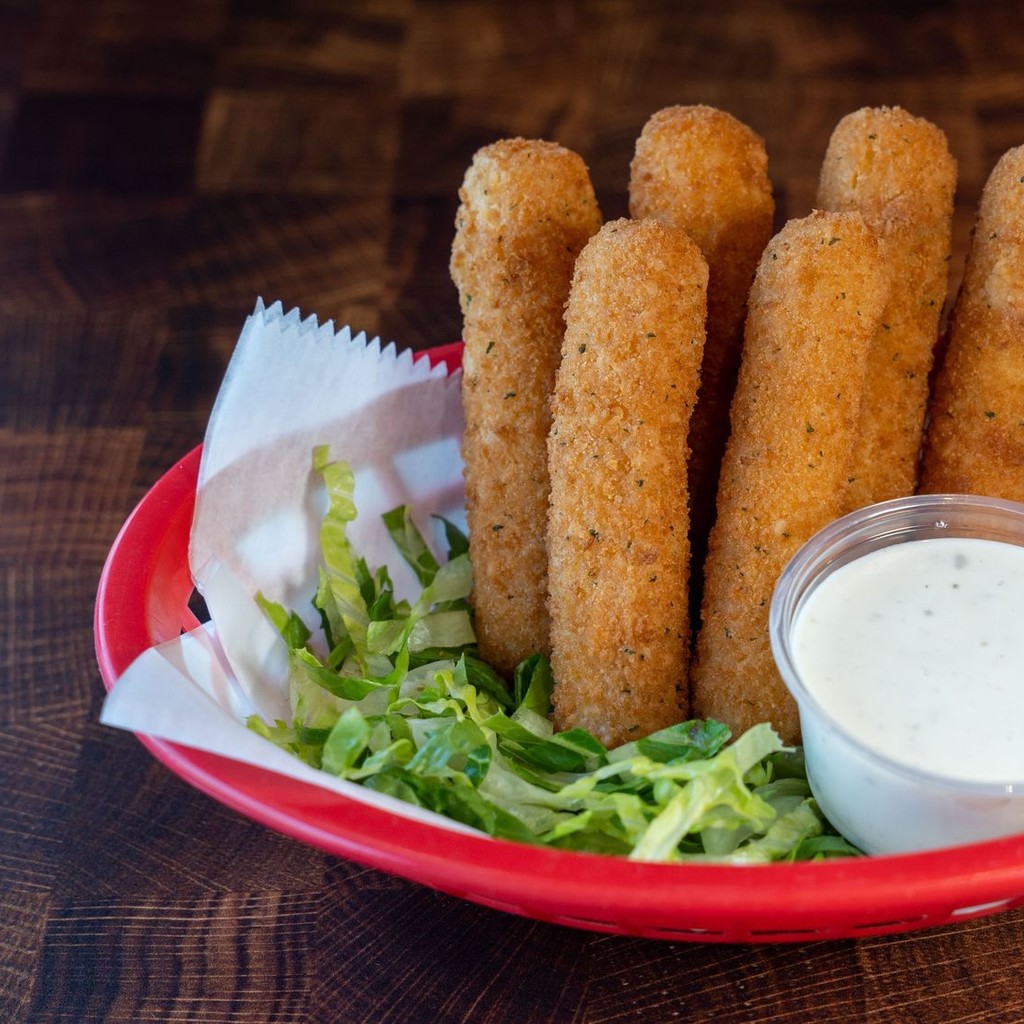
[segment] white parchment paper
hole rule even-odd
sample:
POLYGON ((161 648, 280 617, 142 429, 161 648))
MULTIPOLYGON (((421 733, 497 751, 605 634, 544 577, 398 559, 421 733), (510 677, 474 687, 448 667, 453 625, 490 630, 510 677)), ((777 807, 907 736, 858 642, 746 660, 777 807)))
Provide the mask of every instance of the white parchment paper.
POLYGON ((414 817, 458 825, 309 768, 244 726, 246 716, 255 712, 268 721, 289 718, 286 686, 287 650, 252 598, 258 591, 317 622, 310 603, 316 588, 320 524, 327 500, 312 468, 312 449, 324 444, 353 467, 358 517, 347 533, 371 566, 388 565, 399 597, 415 595, 415 579, 395 550, 379 518, 385 511, 405 503, 439 555, 445 550, 435 513, 465 527, 460 441, 463 425, 459 375, 395 347, 282 308, 280 302, 266 308, 261 299, 245 322, 215 402, 204 441, 190 547, 191 574, 210 611, 209 625, 143 653, 114 684, 103 705, 101 722, 260 765, 414 817))

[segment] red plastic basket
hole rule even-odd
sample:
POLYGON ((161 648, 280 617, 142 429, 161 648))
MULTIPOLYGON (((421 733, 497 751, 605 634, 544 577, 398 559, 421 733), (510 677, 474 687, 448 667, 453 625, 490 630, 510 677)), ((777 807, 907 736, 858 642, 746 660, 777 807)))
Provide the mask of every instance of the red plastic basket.
MULTIPOLYGON (((255 820, 317 848, 423 884, 473 902, 531 918, 591 930, 681 941, 720 942, 785 942, 857 937, 910 931, 1024 906, 1024 835, 927 853, 755 867, 634 863, 623 858, 550 850, 454 831, 413 820, 265 770, 147 736, 138 737, 151 754, 191 785, 255 820)), ((99 584, 94 627, 99 668, 108 690, 140 652, 197 625, 188 605, 193 591, 187 556, 200 454, 199 447, 184 457, 149 491, 125 523, 110 552, 99 584)), ((461 345, 449 345, 423 354, 433 361, 459 366, 461 345)))

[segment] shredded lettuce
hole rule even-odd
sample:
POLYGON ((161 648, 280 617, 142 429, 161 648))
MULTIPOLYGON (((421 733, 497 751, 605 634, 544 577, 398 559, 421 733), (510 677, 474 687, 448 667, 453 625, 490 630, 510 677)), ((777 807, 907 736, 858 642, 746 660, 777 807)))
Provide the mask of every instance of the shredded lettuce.
POLYGON ((383 515, 384 526, 423 589, 415 602, 397 600, 387 568, 370 568, 352 547, 346 529, 357 515, 352 469, 320 446, 313 453, 314 468, 324 481, 329 505, 321 528, 322 566, 314 602, 324 635, 315 637, 297 614, 257 594, 258 603, 290 648, 290 722, 250 719, 249 727, 314 767, 475 827, 488 835, 529 843, 662 862, 694 860, 746 864, 852 855, 858 853, 825 821, 810 792, 800 750, 784 747, 769 724, 758 725, 733 740, 727 726, 712 720, 689 720, 610 750, 582 728, 556 732, 550 718, 553 681, 549 663, 539 653, 521 663, 508 683, 478 656, 469 601, 472 579, 466 535, 443 519, 448 560, 438 561, 404 505, 383 515))

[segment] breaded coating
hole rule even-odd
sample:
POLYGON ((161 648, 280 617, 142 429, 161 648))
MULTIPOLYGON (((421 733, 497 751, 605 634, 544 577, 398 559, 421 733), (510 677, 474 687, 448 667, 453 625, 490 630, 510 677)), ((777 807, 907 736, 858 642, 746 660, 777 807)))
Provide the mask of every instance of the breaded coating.
POLYGON ((754 131, 728 113, 709 106, 670 106, 655 113, 646 123, 636 143, 629 184, 629 209, 634 218, 651 217, 686 231, 700 247, 709 267, 707 328, 699 398, 691 421, 689 479, 694 590, 699 595, 699 576, 714 515, 720 464, 729 432, 729 408, 738 372, 747 299, 759 258, 772 234, 774 203, 764 142, 754 131))
POLYGON ((550 400, 564 332, 563 314, 576 256, 601 225, 601 216, 586 167, 579 155, 554 143, 516 138, 499 141, 476 152, 461 189, 450 268, 461 302, 464 341, 462 397, 466 421, 462 449, 465 466, 466 502, 474 583, 472 598, 480 655, 507 676, 524 657, 548 650, 546 515, 548 498, 547 437, 550 426, 550 400))
POLYGON ((931 371, 939 332, 939 322, 946 297, 957 167, 942 130, 898 107, 864 108, 843 118, 833 132, 820 173, 818 207, 831 211, 857 210, 876 234, 894 286, 872 347, 851 488, 853 508, 913 493, 917 483, 931 371))
POLYGON ((589 242, 577 261, 566 316, 566 332, 553 402, 553 423, 549 443, 551 490, 549 529, 549 576, 555 723, 560 728, 583 727, 611 747, 681 720, 687 713, 686 686, 689 651, 688 585, 687 434, 698 385, 706 316, 707 265, 697 246, 685 233, 652 220, 621 220, 610 222, 589 242))
POLYGON ((947 350, 934 387, 921 487, 922 492, 969 493, 1024 501, 1024 145, 1007 151, 996 164, 983 190, 961 288, 951 315, 947 350))
POLYGON ((857 213, 817 213, 788 223, 770 242, 760 262, 750 296, 741 367, 731 415, 732 431, 724 458, 718 496, 718 511, 706 563, 702 621, 691 680, 695 715, 724 721, 737 734, 760 722, 770 722, 786 743, 799 740, 797 709, 774 665, 768 634, 769 603, 776 582, 787 561, 812 534, 848 509, 848 484, 870 347, 888 295, 889 279, 876 238, 857 213))

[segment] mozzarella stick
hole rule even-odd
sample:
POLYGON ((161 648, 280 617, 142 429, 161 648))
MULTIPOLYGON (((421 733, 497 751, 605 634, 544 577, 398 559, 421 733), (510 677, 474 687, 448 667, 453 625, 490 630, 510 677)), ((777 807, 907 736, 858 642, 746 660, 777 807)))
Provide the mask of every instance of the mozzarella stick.
POLYGON ((729 409, 738 370, 747 299, 758 261, 772 233, 774 203, 764 142, 752 129, 724 111, 706 105, 666 107, 650 117, 636 143, 629 181, 629 208, 633 218, 652 217, 686 231, 700 247, 709 267, 707 327, 699 399, 691 420, 689 478, 692 552, 695 576, 699 575, 714 514, 718 476, 729 429, 729 409))
POLYGON ((877 235, 892 281, 899 283, 892 290, 869 356, 868 383, 861 411, 859 436, 850 494, 853 507, 913 493, 917 482, 931 372, 939 330, 939 320, 947 293, 953 207, 957 168, 942 130, 900 108, 863 108, 843 118, 833 132, 820 173, 818 207, 835 211, 857 210, 877 235))
POLYGON ((771 240, 761 260, 750 295, 741 367, 731 414, 732 432, 725 452, 705 574, 702 620, 692 678, 694 714, 725 722, 737 734, 758 723, 770 721, 785 742, 796 742, 800 734, 796 707, 774 665, 768 637, 769 601, 779 574, 801 543, 848 508, 848 480, 856 439, 869 350, 887 298, 888 278, 876 238, 857 213, 818 213, 790 222, 771 240))
POLYGON ((587 169, 578 154, 546 141, 505 139, 476 152, 461 189, 450 267, 463 315, 463 403, 466 423, 463 438, 467 515, 474 580, 472 602, 480 655, 507 676, 524 657, 548 650, 546 516, 549 486, 546 440, 550 425, 550 399, 564 331, 563 313, 576 256, 600 226, 601 216, 587 169))
POLYGON ((697 245, 684 233, 652 220, 611 221, 589 242, 577 261, 566 313, 566 332, 553 401, 553 421, 550 439, 549 573, 554 719, 559 728, 584 727, 610 747, 682 720, 687 710, 689 544, 686 470, 688 425, 696 397, 705 330, 707 267, 697 245))
POLYGON ((970 493, 1024 501, 1024 146, 1007 151, 996 164, 983 190, 962 284, 951 316, 946 355, 935 382, 921 486, 921 491, 970 493))

